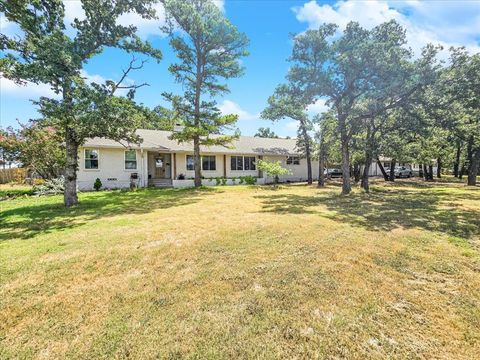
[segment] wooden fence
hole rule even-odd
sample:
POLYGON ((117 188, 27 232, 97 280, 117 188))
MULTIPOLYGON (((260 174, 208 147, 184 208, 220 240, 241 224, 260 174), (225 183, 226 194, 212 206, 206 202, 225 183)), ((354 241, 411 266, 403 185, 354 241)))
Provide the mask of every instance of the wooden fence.
POLYGON ((13 182, 24 182, 27 176, 27 169, 23 168, 11 168, 9 169, 0 169, 0 184, 3 184, 13 182))

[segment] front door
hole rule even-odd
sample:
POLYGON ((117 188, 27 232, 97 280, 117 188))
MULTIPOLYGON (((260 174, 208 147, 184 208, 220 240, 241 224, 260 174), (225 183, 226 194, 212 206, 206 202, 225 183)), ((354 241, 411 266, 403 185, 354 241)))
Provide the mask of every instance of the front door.
POLYGON ((172 157, 171 158, 171 154, 158 154, 153 157, 155 169, 154 176, 152 177, 159 179, 170 179, 172 175, 171 170, 171 166, 170 162, 172 157))
POLYGON ((163 154, 160 154, 155 157, 155 178, 165 178, 165 169, 166 167, 165 158, 163 154))

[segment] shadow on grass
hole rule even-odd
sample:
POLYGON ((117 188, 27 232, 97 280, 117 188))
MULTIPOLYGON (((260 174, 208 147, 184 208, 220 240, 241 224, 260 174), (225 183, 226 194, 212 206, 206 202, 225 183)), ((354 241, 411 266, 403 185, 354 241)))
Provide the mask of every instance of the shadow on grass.
POLYGON ((32 204, 37 198, 28 198, 29 205, 17 207, 0 212, 0 242, 13 239, 29 239, 37 235, 80 226, 85 224, 90 220, 125 214, 136 214, 147 213, 159 209, 163 209, 187 205, 197 202, 209 194, 220 190, 209 188, 199 189, 142 189, 134 192, 124 191, 107 191, 96 193, 87 193, 80 196, 79 205, 72 208, 64 208, 61 197, 57 197, 57 202, 37 205, 32 204))
POLYGON ((392 187, 372 188, 371 194, 359 193, 343 196, 337 193, 320 193, 316 196, 305 196, 293 194, 263 195, 256 197, 263 200, 263 211, 275 213, 306 214, 317 214, 341 222, 346 222, 357 225, 369 230, 379 230, 388 231, 397 227, 412 228, 421 228, 426 230, 442 232, 454 236, 469 238, 480 235, 480 210, 462 209, 461 204, 463 200, 480 200, 480 192, 451 192, 447 189, 440 189, 420 191, 416 190, 408 190, 402 186, 398 187, 392 187), (328 210, 318 208, 322 206, 328 210))

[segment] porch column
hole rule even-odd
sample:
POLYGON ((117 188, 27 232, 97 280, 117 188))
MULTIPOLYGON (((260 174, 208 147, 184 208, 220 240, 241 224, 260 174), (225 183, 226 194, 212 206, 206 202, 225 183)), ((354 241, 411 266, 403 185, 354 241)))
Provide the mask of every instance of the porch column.
POLYGON ((142 170, 143 174, 141 175, 142 177, 143 188, 148 186, 148 151, 143 151, 143 148, 142 151, 142 170))
POLYGON ((175 180, 177 176, 176 173, 176 153, 173 153, 172 156, 172 165, 173 169, 172 174, 172 180, 175 180))
POLYGON ((226 154, 224 154, 223 157, 223 175, 225 179, 227 176, 227 171, 226 162, 227 164, 226 158, 226 154))

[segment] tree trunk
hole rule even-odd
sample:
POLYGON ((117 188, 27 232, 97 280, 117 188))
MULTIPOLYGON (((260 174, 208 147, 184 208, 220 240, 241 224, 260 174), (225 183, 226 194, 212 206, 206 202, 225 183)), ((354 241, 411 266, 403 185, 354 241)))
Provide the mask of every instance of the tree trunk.
POLYGON ((312 168, 311 154, 310 145, 308 140, 310 139, 306 138, 305 141, 306 142, 305 147, 306 156, 307 166, 307 182, 310 186, 313 183, 312 168))
POLYGON ((353 167, 354 182, 357 183, 360 181, 360 165, 357 163, 355 163, 353 167))
POLYGON ((438 159, 437 157, 437 175, 436 173, 437 178, 441 178, 441 172, 442 164, 440 156, 438 159))
POLYGON ((433 181, 433 167, 434 166, 430 165, 423 164, 423 168, 424 176, 425 181, 433 181))
POLYGON ((388 181, 389 177, 384 168, 383 165, 379 159, 377 157, 377 164, 379 167, 381 171, 385 181, 388 181))
POLYGON ((453 171, 454 175, 454 177, 459 177, 459 168, 460 162, 461 148, 461 144, 459 140, 457 143, 456 154, 453 171))
POLYGON ((395 181, 395 171, 396 159, 392 159, 391 162, 389 174, 389 181, 395 181))
POLYGON ((75 136, 73 129, 66 127, 66 144, 66 160, 64 190, 64 204, 67 208, 78 204, 77 187, 77 183, 78 151, 79 146, 76 141, 75 136))
POLYGON ((349 140, 347 132, 345 121, 345 117, 343 115, 338 117, 340 130, 341 140, 342 165, 342 194, 346 195, 351 192, 351 188, 349 172, 350 172, 349 151, 349 143, 348 145, 349 140))
POLYGON ((370 129, 368 129, 367 132, 367 146, 365 150, 365 164, 362 177, 361 187, 368 193, 369 191, 369 173, 373 158, 372 153, 372 149, 370 135, 370 129))
POLYGON ((319 161, 319 170, 318 187, 324 187, 325 185, 325 173, 324 175, 325 169, 325 145, 323 140, 323 136, 322 135, 320 142, 319 161))
POLYGON ((466 172, 469 173, 470 173, 470 169, 473 157, 473 136, 470 136, 467 145, 467 151, 466 164, 463 166, 466 168, 466 172))
MULTIPOLYGON (((200 108, 201 100, 201 87, 203 78, 203 74, 202 67, 203 63, 201 62, 202 56, 198 46, 195 48, 197 49, 196 74, 195 94, 194 103, 194 124, 197 130, 201 129, 200 128, 201 114, 200 108)), ((200 187, 202 182, 201 167, 200 144, 200 138, 198 134, 193 137, 194 145, 194 170, 195 174, 194 181, 194 185, 196 188, 200 187)))
POLYGON ((361 187, 368 193, 369 191, 369 172, 371 165, 372 160, 368 158, 367 157, 365 164, 362 177, 361 187))
POLYGON ((424 174, 422 164, 419 164, 419 177, 422 178, 424 177, 424 174))
POLYGON ((199 137, 195 135, 194 142, 194 173, 195 171, 194 186, 199 188, 202 184, 201 173, 201 163, 199 137))
POLYGON ((479 172, 480 164, 480 147, 474 151, 472 158, 472 160, 468 175, 467 185, 471 186, 475 186, 477 182, 477 176, 479 172))

